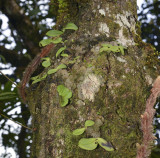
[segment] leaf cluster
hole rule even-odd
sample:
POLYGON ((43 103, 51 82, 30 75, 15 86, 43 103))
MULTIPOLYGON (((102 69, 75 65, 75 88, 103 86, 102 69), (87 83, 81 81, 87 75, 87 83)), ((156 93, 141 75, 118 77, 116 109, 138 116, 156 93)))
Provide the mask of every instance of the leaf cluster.
POLYGON ((125 47, 121 46, 114 46, 110 44, 102 44, 102 48, 100 48, 100 53, 105 52, 110 53, 111 52, 115 52, 113 53, 120 52, 123 56, 124 54, 124 49, 127 49, 125 47))
MULTIPOLYGON (((97 148, 98 144, 107 151, 114 151, 114 149, 111 143, 109 142, 108 142, 102 138, 83 138, 79 140, 78 146, 83 149, 88 150, 93 150, 97 148)), ((73 131, 73 135, 77 136, 83 134, 87 128, 88 127, 93 126, 95 124, 94 121, 90 120, 87 120, 85 123, 85 127, 83 128, 77 129, 73 131)))

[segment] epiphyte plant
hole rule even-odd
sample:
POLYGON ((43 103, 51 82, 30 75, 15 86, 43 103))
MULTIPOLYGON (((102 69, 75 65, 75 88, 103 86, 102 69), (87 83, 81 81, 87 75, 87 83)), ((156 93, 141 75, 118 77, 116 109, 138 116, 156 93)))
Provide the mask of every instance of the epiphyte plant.
POLYGON ((57 85, 57 90, 59 94, 60 97, 61 95, 60 102, 60 106, 63 107, 67 105, 69 101, 69 100, 72 96, 72 94, 71 90, 70 90, 63 85, 59 85, 58 87, 57 85))
POLYGON ((110 44, 102 44, 102 47, 100 49, 100 53, 105 52, 110 53, 111 52, 115 52, 113 53, 120 52, 123 56, 124 54, 124 49, 126 49, 126 48, 120 45, 121 46, 114 46, 110 44))
MULTIPOLYGON (((109 142, 108 142, 102 138, 83 138, 79 140, 78 146, 83 149, 86 150, 93 150, 97 148, 98 144, 107 151, 114 151, 114 149, 111 143, 109 142)), ((95 124, 94 121, 90 120, 87 120, 85 123, 85 127, 83 128, 77 129, 73 131, 73 135, 77 135, 76 136, 83 134, 87 128, 87 127, 92 126, 95 124)))
POLYGON ((75 30, 78 30, 78 28, 75 24, 71 23, 69 23, 61 30, 63 31, 55 30, 51 30, 46 33, 47 36, 52 37, 48 39, 44 39, 39 42, 40 47, 41 46, 45 46, 51 43, 57 44, 60 43, 64 43, 61 37, 59 36, 62 35, 65 31, 65 30, 69 29, 77 31, 75 30))
POLYGON ((83 128, 77 129, 73 131, 73 135, 80 135, 84 133, 84 131, 88 128, 86 127, 93 126, 95 124, 94 121, 90 120, 87 120, 85 123, 85 127, 83 128))
MULTIPOLYGON (((44 39, 39 42, 40 47, 41 46, 45 46, 50 44, 51 43, 57 44, 59 43, 63 44, 67 41, 63 41, 61 37, 59 36, 62 35, 65 31, 65 30, 69 29, 74 30, 76 31, 78 28, 75 24, 71 23, 69 23, 61 30, 63 31, 55 30, 51 30, 46 33, 47 36, 52 37, 48 39, 44 39)), ((55 73, 59 70, 62 69, 66 68, 68 67, 64 64, 60 64, 60 65, 53 69, 49 69, 47 73, 47 74, 42 75, 44 76, 38 75, 37 76, 30 78, 33 80, 32 84, 34 84, 43 80, 47 77, 48 74, 49 75, 55 73)), ((63 57, 68 57, 68 54, 64 53, 64 51, 65 51, 67 47, 64 45, 63 47, 59 48, 57 52, 56 53, 56 59, 60 54, 63 57)), ((45 61, 42 62, 42 66, 46 68, 50 66, 51 64, 51 59, 48 57, 44 58, 41 59, 45 61)))

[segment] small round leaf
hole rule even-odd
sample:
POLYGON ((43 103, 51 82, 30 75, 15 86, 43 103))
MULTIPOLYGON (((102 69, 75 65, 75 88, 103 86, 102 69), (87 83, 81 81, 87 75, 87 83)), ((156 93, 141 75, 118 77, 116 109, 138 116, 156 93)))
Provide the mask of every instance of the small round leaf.
POLYGON ((39 43, 40 46, 45 46, 49 44, 54 40, 51 39, 43 39, 45 40, 41 40, 39 43))
POLYGON ((77 129, 73 131, 73 135, 80 135, 84 133, 85 129, 86 128, 79 128, 81 129, 77 129))
POLYGON ((96 138, 83 138, 79 141, 78 146, 81 148, 87 150, 94 150, 97 146, 98 144, 96 142, 96 138))
POLYGON ((50 60, 47 60, 42 62, 42 66, 45 67, 45 68, 50 66, 51 65, 50 60))
POLYGON ((47 32, 46 35, 52 37, 56 37, 62 35, 64 33, 61 31, 55 30, 51 30, 47 32))
POLYGON ((78 30, 78 27, 73 23, 68 23, 64 28, 63 30, 69 29, 74 30, 78 30))
POLYGON ((114 149, 111 143, 106 141, 107 140, 105 140, 101 138, 97 138, 97 141, 99 145, 107 151, 114 151, 114 149))
POLYGON ((94 121, 90 120, 87 120, 85 123, 85 127, 92 126, 94 125, 94 121))

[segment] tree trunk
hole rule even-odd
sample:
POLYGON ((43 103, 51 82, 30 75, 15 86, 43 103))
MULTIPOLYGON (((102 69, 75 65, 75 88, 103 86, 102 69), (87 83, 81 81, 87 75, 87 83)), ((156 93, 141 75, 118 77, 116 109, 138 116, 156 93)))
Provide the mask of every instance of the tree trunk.
MULTIPOLYGON (((147 65, 148 55, 154 53, 153 47, 142 42, 138 34, 139 30, 139 25, 137 21, 137 10, 136 0, 105 0, 80 1, 65 1, 57 3, 58 12, 57 28, 62 28, 68 22, 74 22, 78 27, 77 31, 73 31, 67 30, 63 37, 64 40, 69 40, 66 42, 68 57, 55 57, 56 52, 63 45, 57 44, 50 53, 50 57, 52 60, 52 69, 63 63, 68 66, 66 69, 62 69, 54 74, 48 75, 45 80, 33 85, 28 89, 27 94, 28 103, 32 114, 34 131, 33 135, 32 158, 114 158, 136 158, 136 144, 142 142, 142 134, 140 126, 141 114, 144 112, 146 100, 150 93, 150 89, 154 79, 157 75, 156 69, 155 65, 147 65), (107 151, 99 146, 93 151, 81 149, 78 145, 80 138, 103 138, 114 147, 114 151, 107 151), (63 107, 60 106, 61 97, 57 90, 57 85, 63 85, 72 91, 72 96, 67 106, 63 107), (82 135, 74 136, 72 133, 74 129, 83 128, 86 120, 92 120, 96 123, 87 129, 82 135), (124 53, 120 49, 116 52, 112 51, 107 51, 100 53, 100 49, 102 48, 102 44, 109 44, 113 46, 124 46, 124 53), (65 7, 65 12, 60 12, 61 6, 65 7)), ((41 74, 46 74, 49 68, 46 68, 41 74)))

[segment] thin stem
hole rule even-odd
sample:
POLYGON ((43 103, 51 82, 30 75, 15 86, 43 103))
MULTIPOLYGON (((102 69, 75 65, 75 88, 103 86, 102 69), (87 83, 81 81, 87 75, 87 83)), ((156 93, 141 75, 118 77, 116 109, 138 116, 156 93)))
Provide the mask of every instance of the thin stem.
POLYGON ((0 113, 0 115, 7 119, 8 119, 14 122, 14 123, 19 124, 19 125, 24 127, 25 128, 33 131, 34 130, 18 122, 13 120, 14 119, 11 119, 8 117, 0 113))
POLYGON ((15 83, 3 73, 2 72, 1 70, 0 73, 5 77, 12 83, 17 87, 19 86, 15 83))

